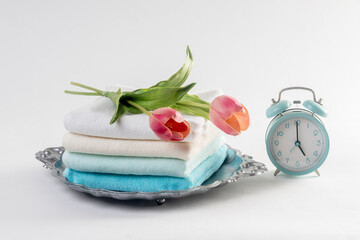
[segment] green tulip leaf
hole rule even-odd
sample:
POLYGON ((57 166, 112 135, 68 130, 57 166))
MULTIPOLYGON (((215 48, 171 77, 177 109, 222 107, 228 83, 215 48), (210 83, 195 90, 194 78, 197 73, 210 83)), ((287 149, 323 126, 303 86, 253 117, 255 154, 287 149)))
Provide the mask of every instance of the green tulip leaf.
POLYGON ((178 102, 184 102, 182 103, 188 102, 192 102, 190 103, 197 104, 199 106, 207 108, 211 107, 210 106, 209 102, 206 101, 201 99, 200 97, 196 95, 191 95, 187 94, 178 102))
POLYGON ((122 115, 126 113, 127 109, 123 104, 120 104, 120 99, 122 95, 121 89, 119 88, 117 92, 103 92, 103 95, 108 98, 112 100, 115 106, 116 110, 110 122, 110 124, 112 124, 116 122, 122 115))
POLYGON ((118 109, 117 107, 116 111, 113 116, 110 122, 110 124, 112 124, 116 122, 119 118, 127 112, 127 107, 125 105, 119 104, 118 109))
POLYGON ((184 64, 180 70, 179 70, 167 80, 158 82, 157 84, 149 88, 162 87, 181 87, 187 79, 192 69, 193 61, 192 53, 191 52, 189 46, 187 46, 186 52, 187 56, 186 60, 184 64))
POLYGON ((188 85, 183 87, 155 87, 147 89, 139 89, 132 92, 125 92, 120 99, 120 103, 126 105, 128 112, 135 114, 142 112, 135 107, 127 103, 128 100, 132 101, 150 111, 163 107, 168 107, 180 101, 195 84, 196 83, 192 83, 188 85))
POLYGON ((179 101, 170 107, 172 108, 183 113, 190 115, 198 116, 202 117, 206 119, 209 119, 209 114, 210 104, 199 97, 195 95, 191 95, 187 94, 179 101))

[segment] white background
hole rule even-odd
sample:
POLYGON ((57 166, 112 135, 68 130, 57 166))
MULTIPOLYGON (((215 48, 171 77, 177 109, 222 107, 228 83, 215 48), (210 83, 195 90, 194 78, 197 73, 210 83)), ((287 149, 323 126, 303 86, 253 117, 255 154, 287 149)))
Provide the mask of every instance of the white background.
MULTIPOLYGON (((331 1, 113 1, 0 1, 0 147, 0 222, 2 239, 98 239, 102 238, 135 239, 250 239, 360 239, 359 177, 360 165, 358 141, 360 116, 358 107, 360 71, 360 2, 343 0, 331 1), (76 90, 68 82, 75 81, 101 88, 113 83, 145 87, 167 78, 180 68, 184 61, 186 45, 190 45, 194 58, 194 67, 188 81, 197 83, 193 91, 221 88, 227 94, 235 97, 248 108, 252 120, 250 129, 239 136, 228 138, 228 143, 267 165, 270 171, 262 176, 244 179, 202 195, 167 201, 165 205, 157 207, 152 202, 99 199, 73 191, 53 177, 34 157, 35 152, 50 146, 59 146, 65 131, 62 124, 64 114, 90 101, 89 97, 65 95, 64 89, 76 90), (295 178, 281 174, 277 177, 273 177, 274 167, 266 155, 264 139, 265 130, 270 120, 265 118, 265 111, 281 88, 299 85, 313 88, 329 111, 329 118, 324 120, 332 144, 328 158, 320 169, 321 177, 312 174, 295 178)), ((300 99, 309 99, 311 95, 305 92, 295 92, 300 99)), ((292 94, 283 95, 291 100, 292 94)))

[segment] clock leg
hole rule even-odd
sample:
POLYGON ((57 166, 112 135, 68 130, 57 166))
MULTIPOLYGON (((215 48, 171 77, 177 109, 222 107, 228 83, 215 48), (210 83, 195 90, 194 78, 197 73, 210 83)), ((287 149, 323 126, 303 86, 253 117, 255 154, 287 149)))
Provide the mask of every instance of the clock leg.
MULTIPOLYGON (((274 176, 277 176, 280 171, 279 169, 276 169, 275 173, 274 171, 274 176)), ((317 170, 316 169, 316 171, 317 171, 317 170)))
POLYGON ((320 172, 317 170, 315 170, 315 173, 319 176, 320 176, 320 172))

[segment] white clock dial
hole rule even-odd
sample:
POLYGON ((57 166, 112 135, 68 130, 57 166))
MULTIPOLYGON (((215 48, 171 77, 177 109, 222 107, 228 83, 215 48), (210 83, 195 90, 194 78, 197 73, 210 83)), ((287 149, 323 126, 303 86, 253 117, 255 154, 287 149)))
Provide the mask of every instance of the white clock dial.
POLYGON ((273 127, 272 135, 269 138, 268 144, 270 144, 270 151, 273 158, 281 167, 287 170, 295 172, 302 172, 307 171, 313 168, 323 160, 323 156, 327 148, 327 144, 325 134, 318 122, 311 117, 299 116, 295 115, 278 121, 273 127))

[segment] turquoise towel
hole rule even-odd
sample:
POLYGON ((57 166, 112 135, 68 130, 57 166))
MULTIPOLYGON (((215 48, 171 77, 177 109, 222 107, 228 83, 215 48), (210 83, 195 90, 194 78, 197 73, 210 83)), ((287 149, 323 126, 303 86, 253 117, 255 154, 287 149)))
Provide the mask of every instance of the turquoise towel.
POLYGON ((229 149, 228 152, 228 156, 226 160, 218 170, 209 178, 202 184, 206 184, 205 185, 213 182, 218 179, 225 179, 229 178, 237 171, 241 168, 241 163, 243 163, 243 159, 238 155, 237 155, 235 151, 229 149))
POLYGON ((80 172, 86 172, 107 173, 129 175, 154 175, 163 176, 184 177, 188 177, 191 172, 203 161, 217 151, 218 151, 225 141, 223 136, 218 136, 194 158, 186 161, 181 159, 171 158, 149 157, 114 156, 104 155, 97 155, 80 153, 68 152, 66 150, 62 158, 63 161, 67 167, 80 172))
POLYGON ((174 191, 188 189, 200 185, 216 171, 217 171, 224 161, 227 155, 228 148, 224 144, 216 153, 209 157, 193 170, 188 177, 184 178, 161 176, 124 175, 95 173, 81 172, 66 168, 62 175, 68 180, 73 183, 84 185, 91 188, 114 190, 115 191, 140 192, 174 191))

